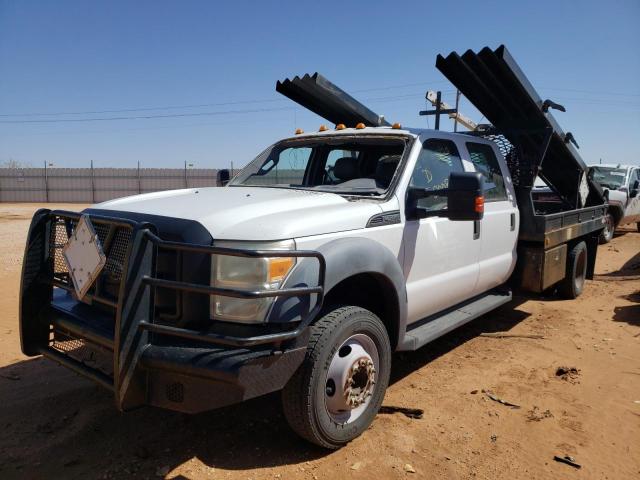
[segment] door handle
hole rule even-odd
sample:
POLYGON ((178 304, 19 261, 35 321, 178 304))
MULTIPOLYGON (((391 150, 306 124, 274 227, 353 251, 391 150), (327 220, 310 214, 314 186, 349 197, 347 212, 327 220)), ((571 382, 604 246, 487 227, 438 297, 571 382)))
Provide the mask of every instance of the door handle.
POLYGON ((481 224, 479 220, 475 220, 474 222, 473 231, 473 239, 476 240, 480 238, 480 234, 481 224))
POLYGON ((514 231, 515 230, 516 222, 516 217, 515 213, 511 213, 510 218, 510 231, 514 231))

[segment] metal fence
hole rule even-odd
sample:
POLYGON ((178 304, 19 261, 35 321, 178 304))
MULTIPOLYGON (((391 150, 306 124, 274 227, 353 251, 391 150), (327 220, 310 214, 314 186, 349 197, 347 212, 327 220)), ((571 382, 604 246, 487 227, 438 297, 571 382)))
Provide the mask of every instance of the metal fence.
POLYGON ((180 169, 154 168, 0 168, 0 202, 65 202, 94 203, 135 194, 174 189, 217 186, 217 170, 188 168, 180 169))

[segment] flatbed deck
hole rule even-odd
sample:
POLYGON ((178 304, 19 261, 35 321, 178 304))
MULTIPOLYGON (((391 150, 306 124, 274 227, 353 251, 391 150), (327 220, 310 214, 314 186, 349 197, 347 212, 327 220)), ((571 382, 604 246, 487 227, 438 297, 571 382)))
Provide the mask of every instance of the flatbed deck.
POLYGON ((534 242, 542 244, 545 249, 551 248, 574 239, 602 229, 607 209, 607 204, 543 215, 530 215, 523 218, 519 235, 519 241, 534 242))

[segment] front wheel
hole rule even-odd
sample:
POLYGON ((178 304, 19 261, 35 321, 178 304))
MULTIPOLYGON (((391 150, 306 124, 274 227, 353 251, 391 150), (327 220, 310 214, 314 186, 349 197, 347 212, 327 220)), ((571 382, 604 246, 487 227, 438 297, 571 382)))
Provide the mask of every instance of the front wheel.
POLYGON ((612 214, 607 214, 605 218, 605 226, 599 238, 601 244, 605 244, 610 242, 613 238, 615 229, 615 220, 612 214))
POLYGON ((389 379, 391 362, 391 346, 385 326, 374 313, 356 306, 345 306, 331 311, 313 325, 305 360, 283 390, 282 400, 285 417, 294 431, 307 440, 323 447, 333 449, 339 448, 363 433, 372 422, 382 403, 389 379))

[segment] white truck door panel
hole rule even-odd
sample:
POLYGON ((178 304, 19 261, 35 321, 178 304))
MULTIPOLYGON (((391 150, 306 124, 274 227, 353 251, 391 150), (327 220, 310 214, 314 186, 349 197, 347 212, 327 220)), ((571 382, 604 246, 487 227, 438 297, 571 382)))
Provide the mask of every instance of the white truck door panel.
POLYGON ((519 214, 509 173, 500 155, 492 145, 470 141, 465 145, 469 160, 478 172, 482 173, 485 183, 485 209, 484 216, 480 223, 480 235, 479 274, 475 289, 475 294, 480 294, 504 283, 510 276, 515 266, 517 255, 516 249, 519 224, 519 214))
POLYGON ((630 196, 632 192, 637 181, 640 182, 640 169, 636 168, 631 170, 629 177, 628 191, 629 199, 627 206, 625 210, 625 216, 628 220, 628 222, 640 222, 640 192, 634 197, 630 196))
POLYGON ((473 222, 453 222, 445 218, 432 217, 415 221, 406 222, 403 239, 404 249, 404 270, 407 287, 408 309, 408 323, 414 322, 436 313, 473 296, 479 271, 478 260, 480 249, 480 240, 473 240, 473 222))
POLYGON ((518 228, 518 212, 514 210, 508 202, 492 202, 485 205, 484 217, 481 221, 480 235, 481 245, 479 267, 479 277, 476 287, 476 293, 481 293, 504 283, 510 277, 516 262, 516 247, 518 228), (513 224, 513 230, 511 215, 514 215, 513 224))
MULTIPOLYGON (((445 217, 429 216, 421 219, 407 220, 404 226, 403 236, 404 256, 404 271, 407 287, 408 309, 408 323, 414 322, 443 310, 473 296, 479 270, 480 241, 474 238, 474 221, 451 221, 445 217)), ((449 175, 453 171, 465 171, 459 153, 459 149, 455 142, 447 138, 428 138, 423 142, 408 185, 429 190, 439 190, 447 188, 449 175)), ((446 196, 432 196, 420 200, 422 206, 431 212, 446 207, 446 196)))

